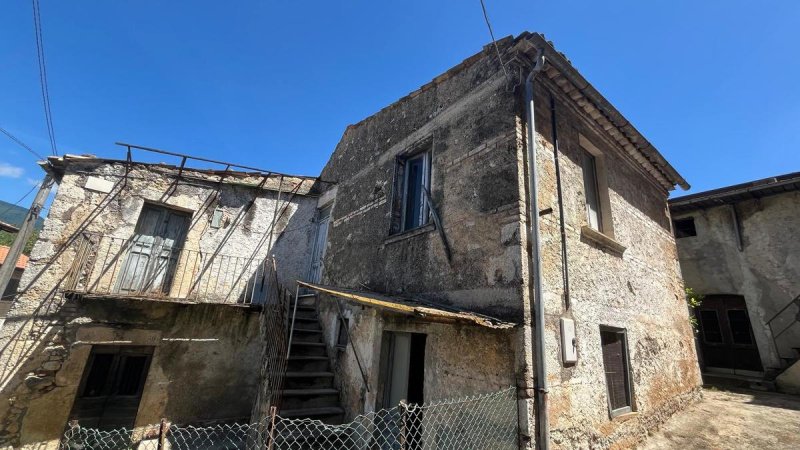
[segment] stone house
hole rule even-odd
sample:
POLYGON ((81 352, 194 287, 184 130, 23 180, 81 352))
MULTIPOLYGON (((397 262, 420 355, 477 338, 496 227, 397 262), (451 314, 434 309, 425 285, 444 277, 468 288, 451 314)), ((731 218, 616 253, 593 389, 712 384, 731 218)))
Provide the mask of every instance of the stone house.
POLYGON ((681 268, 686 285, 705 297, 695 312, 699 328, 697 339, 699 357, 706 377, 738 380, 769 388, 775 387, 786 392, 800 393, 800 324, 800 219, 800 172, 783 175, 671 199, 669 203, 672 212, 681 268))
POLYGON ((305 289, 296 318, 304 320, 303 335, 291 343, 293 355, 307 359, 289 362, 282 412, 336 422, 405 401, 413 403, 490 392, 510 386, 518 387, 521 446, 530 446, 538 439, 559 448, 632 446, 672 414, 698 397, 701 382, 667 203, 670 189, 689 186, 656 149, 540 35, 527 33, 496 42, 400 100, 347 129, 320 176, 336 184, 318 197, 317 268, 301 286, 305 289), (327 348, 304 351, 301 347, 321 343, 327 348))
POLYGON ((89 427, 109 428, 155 425, 164 417, 179 423, 244 420, 250 416, 257 386, 261 348, 258 310, 265 297, 264 280, 274 273, 268 254, 284 260, 283 275, 299 279, 305 260, 292 262, 291 254, 305 255, 306 236, 293 243, 296 251, 282 257, 278 238, 306 234, 311 228, 285 229, 290 217, 296 223, 316 206, 317 179, 266 172, 190 169, 184 160, 179 166, 69 155, 49 158, 43 166, 60 185, 21 282, 19 294, 0 333, 0 448, 54 448, 70 419, 89 427))
POLYGON ((194 170, 188 168, 81 157, 51 158, 47 167, 61 183, 11 314, 1 333, 0 445, 19 445, 55 439, 71 417, 90 424, 145 426, 165 417, 181 423, 237 419, 253 413, 260 420, 273 405, 283 418, 308 417, 334 423, 402 402, 417 403, 516 388, 520 448, 631 447, 674 413, 698 397, 701 382, 667 203, 669 190, 689 185, 651 144, 541 35, 527 33, 499 40, 373 116, 348 127, 319 178, 194 170), (137 405, 118 403, 109 412, 90 403, 94 361, 105 358, 111 368, 134 357, 137 405), (276 284, 295 290, 291 315, 256 285, 273 262, 276 284), (220 259, 243 257, 267 266, 240 264, 231 279, 220 259))

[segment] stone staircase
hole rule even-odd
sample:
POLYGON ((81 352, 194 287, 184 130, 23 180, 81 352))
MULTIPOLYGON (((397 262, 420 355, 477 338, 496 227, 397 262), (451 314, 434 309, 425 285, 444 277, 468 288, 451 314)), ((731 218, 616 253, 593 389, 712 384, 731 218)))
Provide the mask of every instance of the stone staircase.
POLYGON ((278 414, 285 418, 313 418, 329 424, 342 424, 344 411, 340 404, 339 390, 335 388, 334 374, 331 369, 329 356, 323 338, 323 333, 319 319, 316 294, 304 294, 299 296, 289 359, 282 392, 282 403, 278 414))

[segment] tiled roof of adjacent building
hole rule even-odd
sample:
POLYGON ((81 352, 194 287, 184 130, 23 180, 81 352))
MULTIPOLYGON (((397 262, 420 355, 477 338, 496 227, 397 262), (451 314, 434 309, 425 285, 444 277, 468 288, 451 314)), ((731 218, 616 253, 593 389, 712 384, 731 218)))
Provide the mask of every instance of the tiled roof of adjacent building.
POLYGON ((728 204, 750 199, 763 197, 800 190, 800 171, 764 179, 738 184, 670 199, 669 204, 671 211, 676 212, 707 208, 724 204, 728 204))
MULTIPOLYGON (((16 269, 25 269, 28 263, 29 259, 28 255, 21 254, 16 263, 16 269)), ((7 246, 0 246, 0 265, 4 264, 9 250, 10 248, 7 246)))

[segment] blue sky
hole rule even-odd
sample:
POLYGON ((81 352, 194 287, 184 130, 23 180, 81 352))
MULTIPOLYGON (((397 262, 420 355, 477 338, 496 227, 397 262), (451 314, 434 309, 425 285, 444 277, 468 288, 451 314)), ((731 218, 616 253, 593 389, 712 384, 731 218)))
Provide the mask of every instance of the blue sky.
MULTIPOLYGON (((91 0, 75 2, 40 0, 54 125, 60 153, 92 153, 107 157, 123 157, 114 141, 125 141, 290 173, 318 175, 346 126, 372 114, 479 50, 490 39, 477 1, 336 2, 91 0)), ((580 1, 485 0, 498 38, 526 30, 543 32, 603 94, 625 114, 693 185, 692 192, 800 170, 800 63, 797 46, 800 41, 800 1, 760 2, 729 0, 580 1)), ((0 124, 42 154, 49 151, 40 93, 30 1, 3 2, 0 16, 0 124)), ((33 157, 0 134, 0 199, 15 202, 41 175, 33 157)))

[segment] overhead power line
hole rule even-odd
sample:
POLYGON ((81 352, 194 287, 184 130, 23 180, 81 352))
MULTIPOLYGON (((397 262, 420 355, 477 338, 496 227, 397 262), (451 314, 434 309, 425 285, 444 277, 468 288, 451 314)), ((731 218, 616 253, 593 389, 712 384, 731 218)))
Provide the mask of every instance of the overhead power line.
POLYGON ((40 81, 44 109, 47 128, 52 152, 54 156, 57 156, 57 150, 55 134, 53 124, 47 80, 46 64, 44 50, 41 21, 41 17, 38 0, 32 0, 33 10, 34 26, 36 37, 37 56, 38 60, 40 81))
POLYGON ((491 25, 484 2, 484 0, 480 0, 481 5, 484 18, 490 34, 491 39, 497 53, 498 58, 501 66, 507 79, 509 76, 505 65, 503 62, 499 47, 494 36, 493 30, 491 25))
POLYGON ((6 130, 0 126, 0 131, 20 146, 32 154, 40 160, 44 160, 45 159, 42 155, 35 151, 30 147, 6 130))

